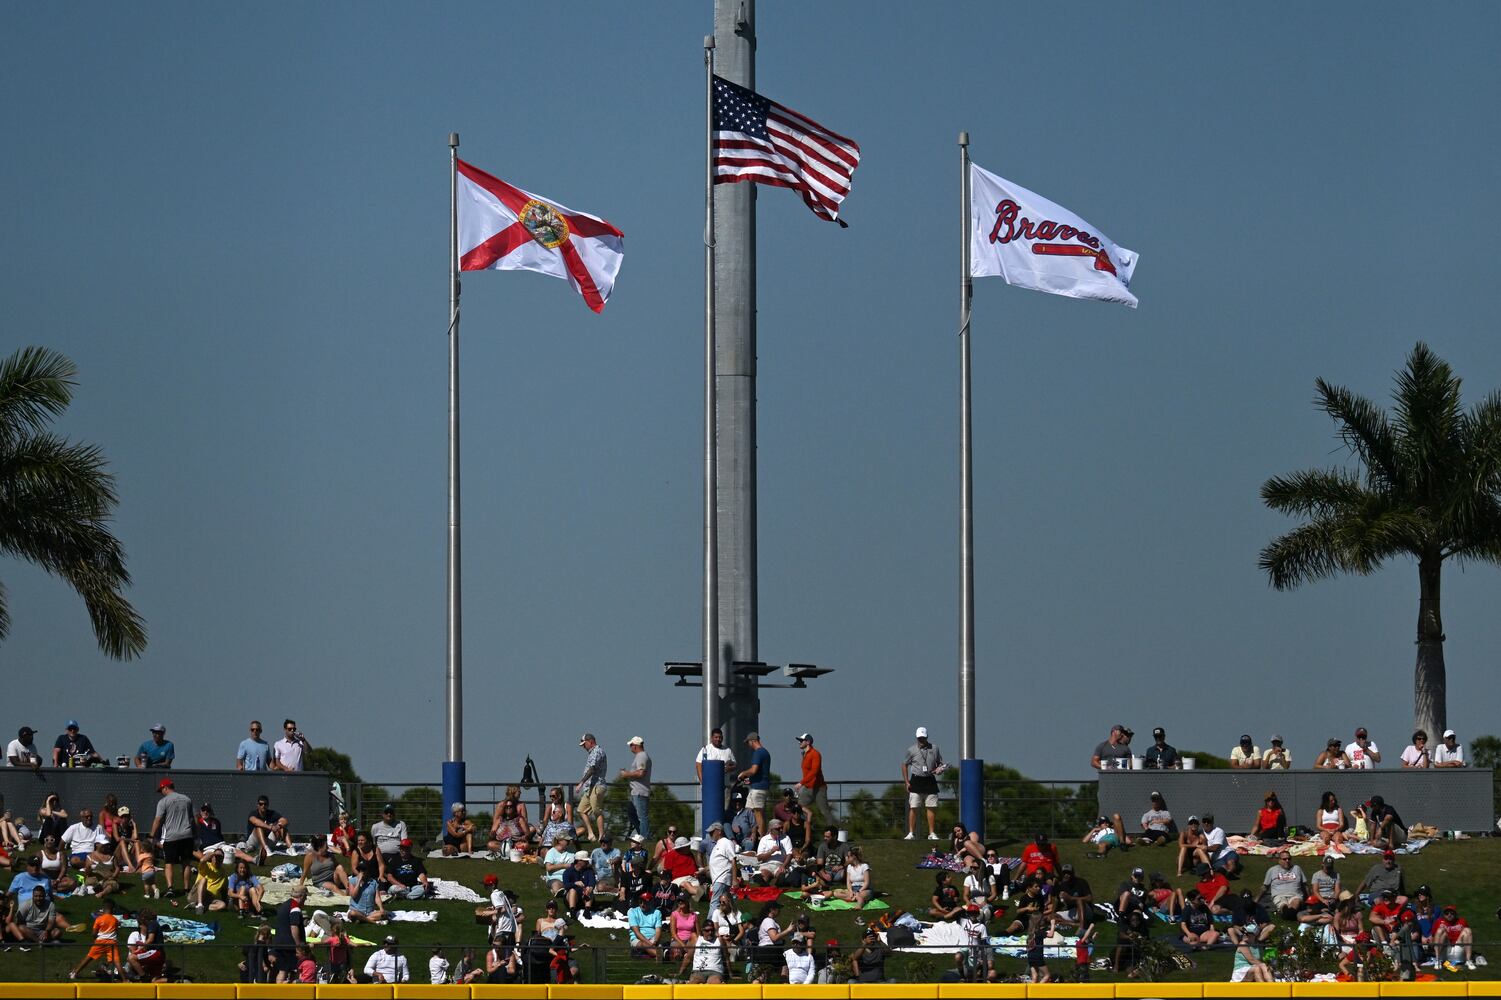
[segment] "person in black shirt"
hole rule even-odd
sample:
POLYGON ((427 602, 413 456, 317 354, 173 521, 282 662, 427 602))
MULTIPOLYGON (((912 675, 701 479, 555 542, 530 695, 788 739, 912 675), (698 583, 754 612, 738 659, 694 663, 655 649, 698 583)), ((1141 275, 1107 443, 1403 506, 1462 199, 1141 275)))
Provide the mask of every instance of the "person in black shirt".
POLYGON ((1136 910, 1146 911, 1150 898, 1143 868, 1137 867, 1131 873, 1130 880, 1121 884, 1117 892, 1116 909, 1120 915, 1136 910))
POLYGON ((73 720, 68 720, 65 732, 57 737, 53 750, 53 767, 72 766, 86 766, 93 763, 102 763, 103 759, 87 736, 79 732, 79 724, 73 720))
POLYGON ((276 911, 275 927, 270 958, 275 962, 275 982, 289 982, 296 972, 295 950, 306 943, 301 907, 307 896, 306 886, 298 885, 293 891, 291 898, 283 902, 276 911))
POLYGON ((1393 850, 1404 845, 1408 839, 1408 830, 1406 825, 1393 807, 1385 802, 1381 795, 1371 797, 1368 813, 1368 821, 1370 842, 1387 850, 1393 850))
POLYGON ((1181 936, 1184 943, 1192 950, 1206 950, 1214 946, 1220 937, 1219 931, 1214 927, 1213 917, 1197 889, 1190 889, 1181 923, 1181 936))
POLYGON ((1164 729, 1160 727, 1153 730, 1154 744, 1144 752, 1144 766, 1149 769, 1177 769, 1181 767, 1181 759, 1177 750, 1166 742, 1164 729))
POLYGON ((1238 896, 1227 893, 1224 899, 1225 905, 1233 910, 1232 926, 1245 928, 1253 924, 1257 927, 1256 939, 1263 942, 1268 939, 1274 929, 1267 909, 1257 901, 1250 889, 1243 889, 1238 896))
POLYGON ((411 839, 405 839, 400 842, 398 855, 386 869, 386 874, 390 883, 389 894, 397 898, 418 899, 426 897, 431 891, 424 862, 413 853, 411 839))
POLYGON ((850 955, 856 972, 854 981, 864 983, 878 983, 889 982, 886 972, 886 961, 890 954, 890 948, 881 942, 875 928, 867 925, 860 946, 850 955))
POLYGON ((951 920, 961 912, 963 907, 958 890, 952 885, 952 880, 949 872, 941 870, 935 875, 935 887, 931 900, 929 915, 936 920, 951 920))

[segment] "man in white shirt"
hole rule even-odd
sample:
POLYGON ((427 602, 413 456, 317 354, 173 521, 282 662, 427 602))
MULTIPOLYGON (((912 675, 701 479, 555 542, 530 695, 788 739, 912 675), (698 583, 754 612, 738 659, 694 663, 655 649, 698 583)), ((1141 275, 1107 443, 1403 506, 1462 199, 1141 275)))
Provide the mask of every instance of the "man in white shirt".
POLYGON ((782 821, 774 818, 769 823, 767 833, 758 841, 756 855, 760 875, 765 883, 769 885, 774 884, 782 872, 793 849, 790 839, 784 835, 782 821))
POLYGON ((784 962, 782 972, 784 980, 790 984, 810 984, 814 982, 815 972, 815 962, 804 935, 795 933, 792 938, 792 947, 783 952, 784 962))
POLYGON ((107 839, 102 829, 94 824, 94 816, 90 809, 82 809, 78 815, 78 821, 66 828, 62 834, 63 847, 69 858, 69 862, 72 867, 82 869, 90 868, 94 864, 109 860, 108 856, 101 853, 99 849, 107 839))
POLYGON ((1206 850, 1212 867, 1223 872, 1228 876, 1234 876, 1240 868, 1239 854, 1232 848, 1228 846, 1226 831, 1215 820, 1213 813, 1205 813, 1200 822, 1206 838, 1206 850))
POLYGON ((695 761, 695 772, 698 783, 702 785, 702 770, 705 760, 719 762, 724 770, 724 789, 727 803, 729 794, 734 783, 734 773, 737 763, 733 750, 724 744, 722 729, 716 729, 711 732, 710 743, 704 746, 698 751, 695 761))
POLYGON ((16 767, 30 767, 35 770, 41 766, 42 759, 34 744, 34 730, 26 725, 19 728, 17 739, 11 741, 7 747, 6 754, 9 766, 16 767))
POLYGON ((271 766, 272 770, 294 771, 299 772, 304 770, 304 755, 309 746, 308 742, 298 729, 295 720, 287 719, 284 722, 284 737, 273 745, 271 766))
POLYGON ((734 841, 725 835, 723 824, 715 821, 708 828, 708 833, 713 842, 707 858, 708 874, 711 882, 710 913, 717 912, 720 897, 732 890, 736 869, 736 853, 734 841))
POLYGON ((1262 765, 1262 753, 1259 747, 1254 744, 1252 737, 1248 734, 1243 734, 1228 756, 1231 769, 1260 769, 1262 765))
POLYGON ((1451 729, 1446 729, 1443 734, 1442 741, 1432 752, 1433 767, 1462 767, 1466 766, 1463 747, 1457 741, 1457 734, 1451 729))
POLYGON ((409 982, 409 971, 407 959, 398 953, 396 936, 387 935, 384 940, 382 948, 371 955, 364 968, 364 973, 375 984, 387 983, 396 984, 409 982))
POLYGON ((1355 738, 1346 748, 1346 754, 1350 758, 1352 769, 1373 769, 1381 760, 1381 754, 1378 747, 1369 739, 1366 728, 1362 726, 1355 731, 1355 738))

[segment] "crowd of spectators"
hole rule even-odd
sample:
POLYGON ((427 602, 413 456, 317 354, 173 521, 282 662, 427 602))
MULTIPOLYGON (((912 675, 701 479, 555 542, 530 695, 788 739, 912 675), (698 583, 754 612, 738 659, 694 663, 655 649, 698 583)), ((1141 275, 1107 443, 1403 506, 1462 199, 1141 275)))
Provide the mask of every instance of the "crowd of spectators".
MULTIPOLYGON (((1091 768, 1102 770, 1130 767, 1139 758, 1139 766, 1148 769, 1180 769, 1184 767, 1183 755, 1167 741, 1165 728, 1158 727, 1153 730, 1153 743, 1138 755, 1130 746, 1135 733, 1123 723, 1113 726, 1107 739, 1096 745, 1090 760, 1091 768)), ((1314 769, 1373 769, 1382 762, 1382 753, 1364 726, 1359 726, 1348 744, 1332 736, 1313 760, 1314 769)), ((1466 767, 1465 752, 1453 729, 1445 729, 1438 746, 1430 747, 1427 732, 1419 728, 1412 735, 1412 741, 1399 757, 1401 768, 1466 767)), ((1231 769, 1287 770, 1293 767, 1294 757, 1281 735, 1272 735, 1264 751, 1250 734, 1242 734, 1227 756, 1231 769)))

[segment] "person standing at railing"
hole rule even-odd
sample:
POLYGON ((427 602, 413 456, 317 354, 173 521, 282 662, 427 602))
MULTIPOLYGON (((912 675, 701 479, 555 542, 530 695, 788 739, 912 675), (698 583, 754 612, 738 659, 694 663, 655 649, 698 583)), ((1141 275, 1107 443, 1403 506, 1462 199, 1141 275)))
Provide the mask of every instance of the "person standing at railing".
POLYGON ((928 828, 928 840, 935 841, 940 839, 936 832, 936 811, 938 803, 938 785, 937 776, 945 765, 939 749, 929 741, 928 728, 920 726, 915 731, 916 742, 907 749, 901 766, 903 782, 908 792, 908 807, 906 840, 914 840, 918 807, 925 808, 928 828))
POLYGON ((305 767, 305 752, 311 749, 307 740, 298 728, 295 720, 287 719, 283 721, 284 737, 274 744, 271 769, 296 772, 302 772, 305 767))
POLYGON ((592 733, 586 732, 580 737, 579 746, 586 750, 586 760, 581 777, 575 788, 575 792, 579 797, 578 813, 583 823, 585 840, 597 840, 604 835, 605 827, 603 807, 607 778, 607 755, 592 733))
POLYGON ((766 809, 771 783, 771 755, 762 742, 758 731, 747 734, 746 741, 752 750, 749 766, 738 774, 738 778, 749 783, 746 805, 756 816, 756 833, 759 838, 767 832, 766 809))
POLYGON ((815 748, 812 734, 805 732, 797 737, 801 755, 801 779, 796 788, 797 798, 800 805, 807 809, 818 822, 827 823, 833 818, 829 803, 827 785, 823 772, 821 752, 815 748))
POLYGON ((652 760, 644 748, 644 738, 635 735, 628 742, 628 749, 632 754, 631 766, 620 770, 619 777, 629 782, 628 814, 631 827, 645 839, 650 838, 648 812, 651 787, 652 760))

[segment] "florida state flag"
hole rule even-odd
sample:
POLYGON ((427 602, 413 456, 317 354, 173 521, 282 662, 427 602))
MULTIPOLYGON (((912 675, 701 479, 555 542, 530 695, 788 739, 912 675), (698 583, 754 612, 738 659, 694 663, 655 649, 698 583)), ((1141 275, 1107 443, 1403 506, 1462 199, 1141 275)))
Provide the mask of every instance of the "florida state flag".
POLYGON ((1119 246, 1094 227, 1065 208, 971 163, 970 245, 972 277, 1000 276, 1013 285, 1070 297, 1120 302, 1135 308, 1139 300, 1128 290, 1138 255, 1119 246))
POLYGON ((458 159, 457 208, 460 270, 529 270, 568 280, 579 292, 593 311, 602 312, 623 260, 623 234, 610 223, 510 185, 458 159))

